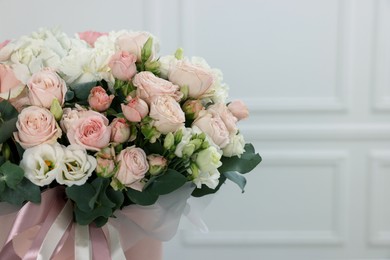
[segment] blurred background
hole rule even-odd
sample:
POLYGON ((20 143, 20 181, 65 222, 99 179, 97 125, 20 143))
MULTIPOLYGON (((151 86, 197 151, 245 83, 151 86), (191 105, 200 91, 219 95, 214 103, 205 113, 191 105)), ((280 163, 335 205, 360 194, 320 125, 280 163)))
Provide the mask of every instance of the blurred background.
POLYGON ((186 56, 202 56, 213 66, 224 71, 224 80, 230 87, 230 99, 242 99, 247 103, 251 112, 250 118, 240 125, 248 142, 252 142, 263 157, 263 163, 254 171, 247 175, 248 182, 245 194, 229 182, 214 198, 203 215, 210 231, 203 234, 185 223, 174 239, 164 244, 165 260, 222 259, 226 260, 291 259, 390 259, 390 0, 384 0, 150 0, 104 1, 100 0, 66 1, 40 0, 29 1, 15 0, 0 0, 0 41, 31 33, 41 27, 60 27, 69 35, 86 30, 105 31, 124 29, 149 31, 160 39, 162 55, 174 53, 177 47, 183 47, 186 56))

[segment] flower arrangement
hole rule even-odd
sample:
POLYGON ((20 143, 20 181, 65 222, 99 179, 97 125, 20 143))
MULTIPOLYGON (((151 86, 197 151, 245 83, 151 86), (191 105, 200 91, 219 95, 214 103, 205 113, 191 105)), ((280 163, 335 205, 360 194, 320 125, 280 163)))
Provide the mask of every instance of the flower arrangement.
POLYGON ((246 181, 242 175, 254 169, 262 161, 251 144, 246 144, 237 126, 237 122, 248 117, 248 110, 242 101, 227 102, 227 86, 223 83, 221 71, 212 68, 201 58, 185 58, 180 48, 172 55, 158 57, 159 44, 157 38, 146 32, 121 31, 106 33, 87 32, 77 34, 73 39, 57 29, 46 30, 42 29, 27 36, 0 44, 0 201, 22 206, 27 201, 39 204, 42 192, 58 186, 64 187, 66 196, 72 202, 74 221, 82 225, 94 223, 99 227, 104 226, 110 217, 114 217, 117 211, 131 204, 153 205, 161 195, 170 194, 187 183, 193 183, 192 196, 198 197, 216 192, 227 179, 237 183, 243 191, 246 181))

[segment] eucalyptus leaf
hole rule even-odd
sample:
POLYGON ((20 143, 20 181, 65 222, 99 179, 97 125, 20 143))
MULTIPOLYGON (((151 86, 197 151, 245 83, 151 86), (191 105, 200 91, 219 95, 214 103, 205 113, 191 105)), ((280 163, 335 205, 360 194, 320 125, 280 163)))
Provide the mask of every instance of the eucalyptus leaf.
POLYGON ((17 129, 16 127, 17 117, 6 120, 0 123, 0 143, 3 143, 7 141, 13 134, 17 129))
POLYGON ((226 177, 222 174, 221 174, 219 179, 219 183, 215 189, 212 189, 206 186, 207 185, 202 185, 201 188, 197 188, 193 191, 191 195, 195 197, 201 197, 207 195, 216 193, 225 182, 226 181, 226 177))
POLYGON ((153 193, 160 195, 162 195, 170 193, 174 191, 184 185, 187 180, 187 178, 183 175, 176 171, 172 169, 168 169, 165 173, 161 175, 157 178, 149 185, 148 190, 153 193))
POLYGON ((0 180, 4 181, 8 187, 12 189, 16 189, 17 187, 23 179, 24 177, 24 172, 22 168, 15 164, 13 164, 9 161, 6 161, 5 163, 0 166, 0 180))
POLYGON ((86 83, 83 83, 72 86, 73 92, 74 90, 75 95, 79 100, 83 100, 83 101, 87 100, 90 93, 91 89, 97 85, 97 82, 90 82, 86 83))
POLYGON ((0 196, 2 194, 5 189, 5 181, 0 180, 0 196))
POLYGON ((4 190, 0 195, 0 200, 3 201, 7 202, 14 205, 20 206, 26 201, 30 201, 34 203, 40 203, 41 199, 41 195, 39 187, 30 182, 28 179, 24 178, 20 184, 15 188, 17 189, 11 189, 7 187, 6 186, 4 190))
MULTIPOLYGON (((77 223, 81 225, 88 225, 92 223, 95 219, 102 218, 102 217, 108 220, 108 218, 112 215, 112 211, 110 208, 102 207, 98 207, 95 209, 91 211, 86 212, 82 210, 79 209, 77 205, 74 209, 75 217, 77 223)), ((98 222, 101 223, 101 222, 102 221, 98 222)))
POLYGON ((104 179, 102 178, 96 178, 92 183, 92 185, 95 190, 95 194, 90 199, 88 204, 91 209, 93 209, 95 206, 97 200, 100 195, 101 192, 104 185, 104 179))
POLYGON ((8 100, 4 100, 0 102, 0 118, 5 121, 8 120, 9 120, 18 116, 18 111, 12 105, 8 100))
POLYGON ((151 205, 155 203, 157 200, 159 196, 156 194, 152 193, 148 190, 145 190, 141 192, 130 188, 128 188, 126 192, 127 197, 133 202, 140 205, 145 206, 151 205))
POLYGON ((245 177, 235 172, 226 172, 224 173, 223 173, 225 177, 235 183, 241 188, 242 192, 243 193, 244 193, 244 189, 246 185, 247 182, 245 177))
POLYGON ((95 190, 91 184, 88 183, 84 183, 86 184, 80 186, 74 185, 70 186, 65 189, 67 197, 75 202, 75 203, 80 210, 85 212, 89 212, 93 209, 89 205, 90 200, 95 194, 95 190))
POLYGON ((75 96, 75 95, 74 91, 70 90, 69 89, 66 93, 65 97, 65 101, 67 101, 67 102, 72 100, 75 96))
POLYGON ((106 191, 106 194, 109 200, 115 204, 114 209, 114 211, 120 208, 124 201, 124 196, 122 192, 120 191, 116 191, 109 186, 106 191))
POLYGON ((239 157, 235 156, 231 157, 222 157, 221 162, 222 160, 222 166, 218 168, 219 172, 222 173, 233 171, 243 174, 247 173, 253 170, 262 160, 262 159, 259 154, 256 154, 255 152, 252 144, 246 144, 245 147, 245 152, 239 157))

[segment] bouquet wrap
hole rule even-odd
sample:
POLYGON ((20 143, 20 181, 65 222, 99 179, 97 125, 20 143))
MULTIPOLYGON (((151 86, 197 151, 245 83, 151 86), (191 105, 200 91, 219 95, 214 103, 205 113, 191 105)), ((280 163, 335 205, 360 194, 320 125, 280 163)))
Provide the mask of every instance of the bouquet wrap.
POLYGON ((142 239, 149 238, 164 241, 171 239, 177 230, 180 219, 187 204, 187 200, 194 188, 192 184, 186 184, 174 192, 160 197, 156 203, 150 206, 130 205, 115 213, 116 218, 110 218, 109 222, 102 228, 97 228, 93 223, 86 227, 73 222, 73 210, 71 201, 66 199, 64 190, 61 186, 42 192, 42 200, 40 205, 29 202, 19 209, 6 203, 0 203, 0 220, 2 224, 0 228, 0 245, 2 249, 0 253, 0 259, 21 259, 25 260, 36 259, 127 259, 126 254, 130 254, 133 247, 142 239))

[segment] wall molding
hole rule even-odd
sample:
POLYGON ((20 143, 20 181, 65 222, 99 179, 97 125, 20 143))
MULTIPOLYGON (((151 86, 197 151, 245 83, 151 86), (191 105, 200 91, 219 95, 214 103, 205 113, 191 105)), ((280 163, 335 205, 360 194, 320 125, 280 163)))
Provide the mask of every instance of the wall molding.
MULTIPOLYGON (((388 202, 378 205, 378 197, 380 198, 384 197, 380 195, 381 188, 379 184, 383 184, 383 182, 379 179, 382 171, 386 174, 390 174, 386 169, 390 169, 390 150, 375 150, 370 152, 369 156, 369 160, 370 164, 368 171, 368 186, 367 190, 369 191, 368 198, 367 214, 368 228, 368 242, 370 245, 381 246, 390 246, 390 229, 386 230, 381 230, 380 226, 378 226, 378 221, 376 221, 379 216, 376 215, 378 209, 386 206, 388 202)), ((387 187, 383 187, 383 190, 388 189, 387 187)))
POLYGON ((390 50, 389 46, 390 42, 390 33, 388 29, 390 25, 390 10, 388 0, 377 0, 375 3, 374 15, 375 19, 374 24, 374 33, 373 37, 374 41, 372 57, 373 57, 373 65, 372 82, 374 87, 372 94, 372 110, 375 112, 390 112, 390 91, 388 90, 390 85, 390 77, 388 72, 390 71, 390 50))
POLYGON ((349 155, 346 151, 334 150, 321 151, 315 150, 296 150, 284 151, 272 151, 264 152, 267 156, 267 166, 300 166, 304 167, 311 166, 316 166, 331 167, 334 171, 332 188, 334 188, 332 203, 332 215, 331 220, 332 226, 331 230, 274 230, 232 231, 228 230, 218 231, 212 231, 205 233, 194 231, 182 231, 180 237, 184 243, 191 246, 198 245, 221 245, 225 246, 232 245, 342 245, 346 240, 346 217, 347 213, 346 209, 347 199, 347 174, 348 170, 347 162, 349 159, 349 155))
MULTIPOLYGON (((350 41, 350 33, 351 29, 349 0, 338 0, 338 20, 336 37, 337 45, 336 49, 335 80, 335 86, 328 86, 335 88, 336 96, 328 97, 259 97, 255 98, 248 96, 240 97, 245 100, 254 113, 267 112, 310 112, 312 111, 319 112, 323 111, 328 112, 347 112, 349 108, 348 93, 348 87, 350 74, 349 58, 349 50, 348 45, 350 41)), ((192 39, 192 32, 196 22, 191 20, 190 16, 185 14, 190 13, 190 5, 188 0, 180 1, 180 20, 179 27, 181 42, 186 49, 190 49, 196 41, 192 39)))

